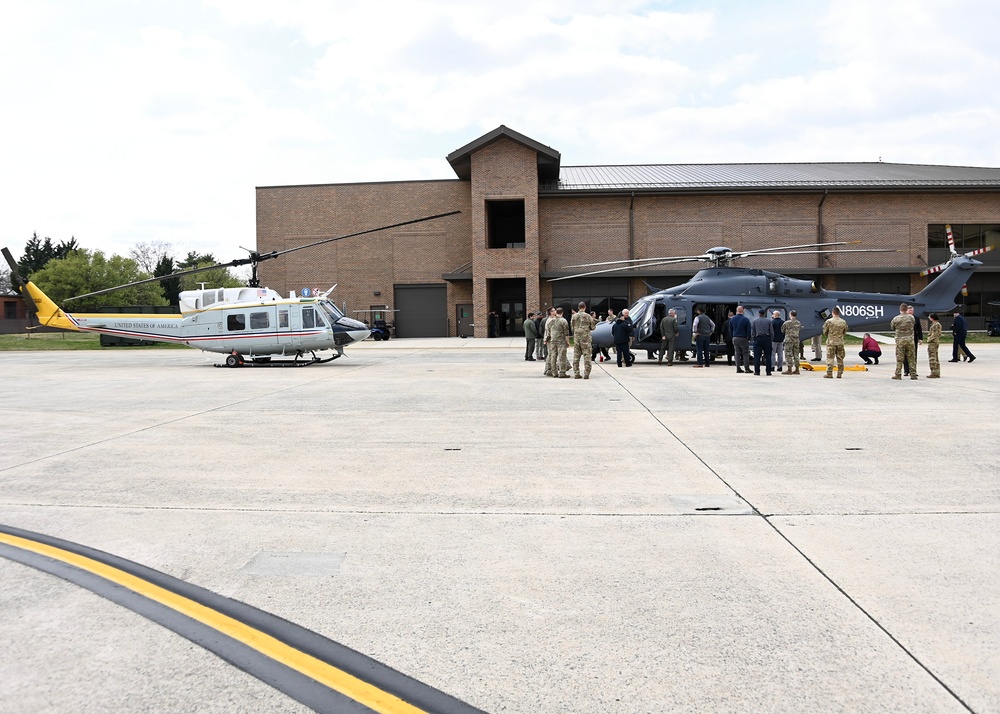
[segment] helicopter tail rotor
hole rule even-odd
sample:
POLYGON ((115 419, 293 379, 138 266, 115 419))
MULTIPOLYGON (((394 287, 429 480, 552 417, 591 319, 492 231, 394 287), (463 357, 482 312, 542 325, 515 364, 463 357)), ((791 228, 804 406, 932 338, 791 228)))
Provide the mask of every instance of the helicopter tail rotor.
POLYGON ((25 301, 30 318, 33 318, 38 312, 38 307, 27 288, 27 282, 20 275, 18 271, 18 266, 8 248, 4 247, 2 253, 8 264, 10 269, 10 278, 12 287, 20 294, 25 301))
MULTIPOLYGON (((963 254, 959 254, 956 249, 951 224, 945 225, 950 256, 947 261, 938 265, 931 267, 920 272, 920 276, 926 276, 940 272, 946 268, 958 257, 963 254)), ((966 253, 963 256, 970 258, 989 252, 995 248, 992 244, 966 253)), ((963 286, 964 291, 967 286, 963 286)))

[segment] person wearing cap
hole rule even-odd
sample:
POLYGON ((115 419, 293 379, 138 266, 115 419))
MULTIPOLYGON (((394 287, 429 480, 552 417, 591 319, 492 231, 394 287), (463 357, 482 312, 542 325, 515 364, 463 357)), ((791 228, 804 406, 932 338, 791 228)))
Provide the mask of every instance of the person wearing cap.
POLYGON ((751 338, 754 348, 754 375, 760 376, 761 359, 765 362, 766 373, 769 377, 772 373, 772 357, 773 325, 771 320, 766 317, 767 313, 766 309, 760 309, 757 317, 751 321, 751 338))
POLYGON ((823 335, 826 339, 827 355, 827 370, 825 378, 832 378, 834 361, 837 365, 837 378, 841 379, 844 369, 845 347, 845 338, 848 328, 847 322, 842 319, 839 307, 834 306, 832 310, 832 316, 824 323, 823 335))
POLYGON ((940 378, 939 344, 942 333, 942 327, 936 313, 929 314, 929 325, 926 343, 928 355, 930 370, 929 378, 940 378))
POLYGON ((970 364, 977 358, 969 351, 966 345, 967 329, 967 323, 960 311, 956 310, 953 313, 954 319, 952 327, 953 337, 953 355, 950 362, 959 362, 959 349, 963 352, 970 364))
POLYGON ((787 371, 785 374, 799 374, 800 366, 800 356, 801 344, 800 340, 801 322, 797 320, 797 312, 794 310, 789 310, 789 319, 784 322, 781 327, 784 338, 784 348, 787 371))

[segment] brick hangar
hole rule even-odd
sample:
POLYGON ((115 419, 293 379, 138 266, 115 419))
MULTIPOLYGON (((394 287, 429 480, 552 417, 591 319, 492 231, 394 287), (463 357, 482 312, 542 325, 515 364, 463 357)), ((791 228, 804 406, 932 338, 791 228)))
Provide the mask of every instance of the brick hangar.
MULTIPOLYGON (((685 164, 561 166, 561 153, 503 125, 447 155, 457 179, 257 187, 257 249, 262 253, 459 209, 459 215, 337 241, 260 264, 262 283, 283 293, 338 284, 333 295, 348 315, 369 319, 386 317, 400 337, 457 336, 488 337, 488 313, 499 314, 499 334, 518 334, 526 310, 583 302, 600 313, 621 309, 648 292, 684 283, 702 264, 688 263, 551 282, 552 278, 583 272, 568 266, 594 262, 700 254, 716 245, 742 250, 804 244, 861 241, 855 248, 890 249, 895 252, 763 256, 745 265, 815 280, 827 289, 912 293, 927 284, 919 271, 948 259, 945 225, 951 225, 959 252, 1000 244, 1000 169, 882 163, 685 164)), ((985 263, 968 284, 968 295, 957 294, 973 329, 981 329, 1000 296, 1000 249, 977 257, 985 263)))

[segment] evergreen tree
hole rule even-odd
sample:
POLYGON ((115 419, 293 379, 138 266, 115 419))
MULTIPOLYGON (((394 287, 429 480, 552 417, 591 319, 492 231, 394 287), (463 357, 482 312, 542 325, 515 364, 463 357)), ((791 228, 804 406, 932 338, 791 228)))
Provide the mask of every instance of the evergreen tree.
MULTIPOLYGON (((160 282, 161 287, 168 304, 175 305, 179 304, 179 294, 181 290, 181 278, 166 278, 160 282)), ((163 255, 157 263, 153 272, 153 277, 169 276, 175 271, 173 259, 167 255, 163 255)))
POLYGON ((33 232, 33 236, 26 244, 23 256, 18 263, 19 272, 26 281, 28 276, 42 269, 50 260, 65 258, 72 252, 80 248, 73 236, 69 241, 62 241, 57 245, 53 244, 51 238, 45 236, 44 240, 38 237, 37 232, 33 232))

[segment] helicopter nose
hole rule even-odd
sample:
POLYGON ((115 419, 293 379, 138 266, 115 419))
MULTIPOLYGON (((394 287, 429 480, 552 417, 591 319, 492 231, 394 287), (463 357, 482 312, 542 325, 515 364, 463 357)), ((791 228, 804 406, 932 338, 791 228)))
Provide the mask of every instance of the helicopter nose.
POLYGON ((343 316, 338 322, 338 324, 346 334, 350 338, 351 342, 359 342, 367 339, 370 335, 370 329, 366 324, 343 316))
POLYGON ((599 348, 610 346, 613 342, 611 331, 611 325, 607 323, 600 323, 592 332, 592 343, 599 348))

